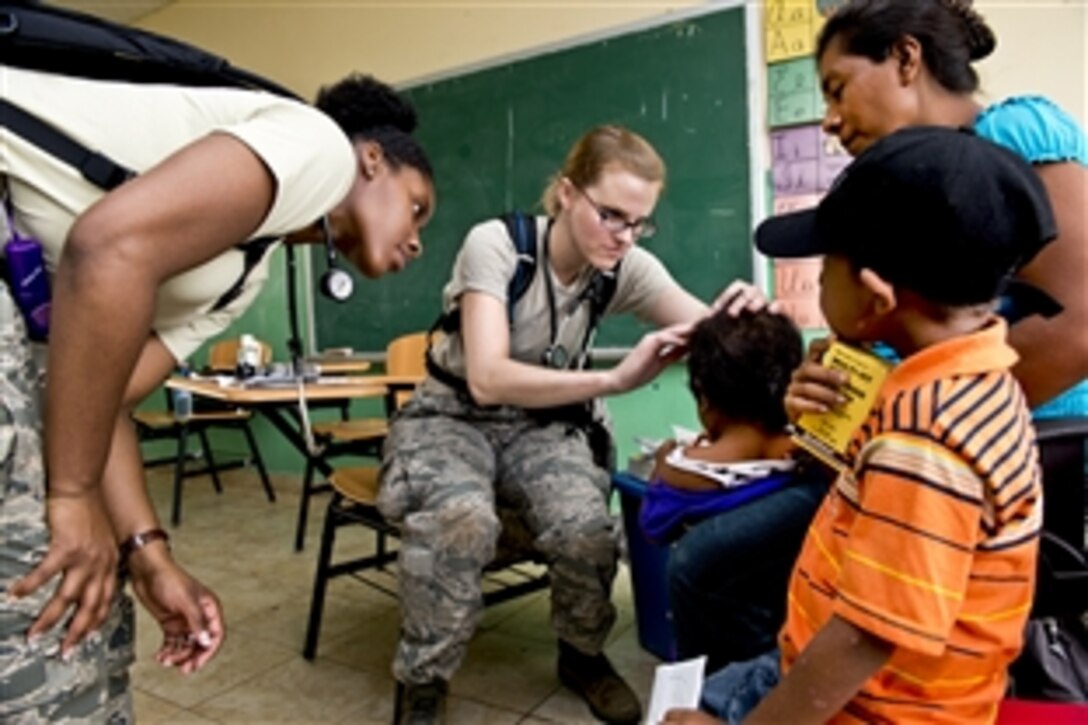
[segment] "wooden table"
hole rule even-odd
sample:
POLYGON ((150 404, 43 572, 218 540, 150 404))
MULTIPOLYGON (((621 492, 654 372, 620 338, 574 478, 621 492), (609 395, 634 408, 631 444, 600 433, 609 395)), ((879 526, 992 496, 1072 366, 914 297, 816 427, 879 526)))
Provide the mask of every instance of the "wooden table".
POLYGON ((368 372, 372 365, 368 360, 346 357, 326 357, 322 358, 306 358, 303 364, 316 366, 321 375, 355 375, 368 372))
MULTIPOLYGON (((299 407, 300 396, 297 384, 278 386, 247 386, 236 383, 222 385, 215 379, 174 377, 167 381, 166 387, 176 390, 187 390, 194 395, 228 403, 260 413, 308 460, 312 462, 323 475, 329 475, 333 469, 321 456, 310 455, 299 407)), ((303 385, 302 399, 306 402, 339 402, 372 397, 394 396, 398 392, 415 388, 423 379, 417 375, 353 375, 324 379, 303 385)))

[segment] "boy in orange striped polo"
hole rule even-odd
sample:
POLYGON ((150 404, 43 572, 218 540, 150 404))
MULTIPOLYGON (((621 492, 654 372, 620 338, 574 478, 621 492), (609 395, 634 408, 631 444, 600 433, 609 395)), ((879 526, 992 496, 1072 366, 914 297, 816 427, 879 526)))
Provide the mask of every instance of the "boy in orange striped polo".
MULTIPOLYGON (((812 523, 790 583, 787 621, 780 635, 782 679, 744 722, 991 722, 1005 690, 1007 667, 1018 653, 1033 594, 1042 494, 1030 415, 1019 386, 1008 371, 1018 357, 1006 343, 1006 324, 994 315, 994 302, 1010 275, 1056 236, 1045 190, 1033 170, 1017 157, 964 131, 918 127, 891 134, 860 155, 816 210, 767 220, 757 231, 757 248, 776 258, 825 254, 820 306, 838 339, 860 345, 880 341, 894 348, 903 361, 887 377, 873 412, 851 441, 848 467, 839 476, 812 523)), ((734 722, 747 714, 735 699, 722 703, 725 717, 734 722)), ((675 712, 665 722, 703 722, 692 713, 675 712)), ((752 680, 742 664, 730 682, 752 680)))

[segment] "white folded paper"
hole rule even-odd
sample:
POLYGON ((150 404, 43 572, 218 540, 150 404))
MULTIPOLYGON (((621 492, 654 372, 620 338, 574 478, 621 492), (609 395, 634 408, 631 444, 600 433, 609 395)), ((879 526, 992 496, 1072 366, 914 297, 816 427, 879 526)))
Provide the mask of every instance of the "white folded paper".
POLYGON ((702 690, 706 657, 700 657, 675 663, 658 665, 656 669, 646 721, 646 725, 658 725, 671 708, 697 708, 702 690))

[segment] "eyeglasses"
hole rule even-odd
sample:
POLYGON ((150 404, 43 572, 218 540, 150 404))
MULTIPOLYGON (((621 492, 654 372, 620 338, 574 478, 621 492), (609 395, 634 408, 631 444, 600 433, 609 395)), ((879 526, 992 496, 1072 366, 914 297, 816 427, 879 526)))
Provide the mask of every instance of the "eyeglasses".
POLYGON ((657 232, 657 226, 652 217, 643 217, 630 222, 624 213, 618 210, 598 204, 586 191, 576 185, 571 185, 587 200, 597 213, 600 224, 605 230, 613 234, 619 234, 628 229, 632 230, 634 239, 644 239, 652 237, 657 232))

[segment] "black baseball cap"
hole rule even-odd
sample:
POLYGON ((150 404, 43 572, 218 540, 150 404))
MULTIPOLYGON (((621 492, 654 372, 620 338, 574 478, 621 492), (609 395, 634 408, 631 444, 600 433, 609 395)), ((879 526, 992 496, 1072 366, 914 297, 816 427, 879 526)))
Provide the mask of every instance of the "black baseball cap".
POLYGON ((849 165, 817 208, 767 219, 756 230, 756 248, 770 257, 804 257, 836 253, 933 302, 951 305, 972 305, 997 299, 1009 278, 1056 236, 1057 230, 1045 188, 1032 167, 1018 156, 966 130, 941 127, 913 127, 895 132, 873 144, 849 165))

